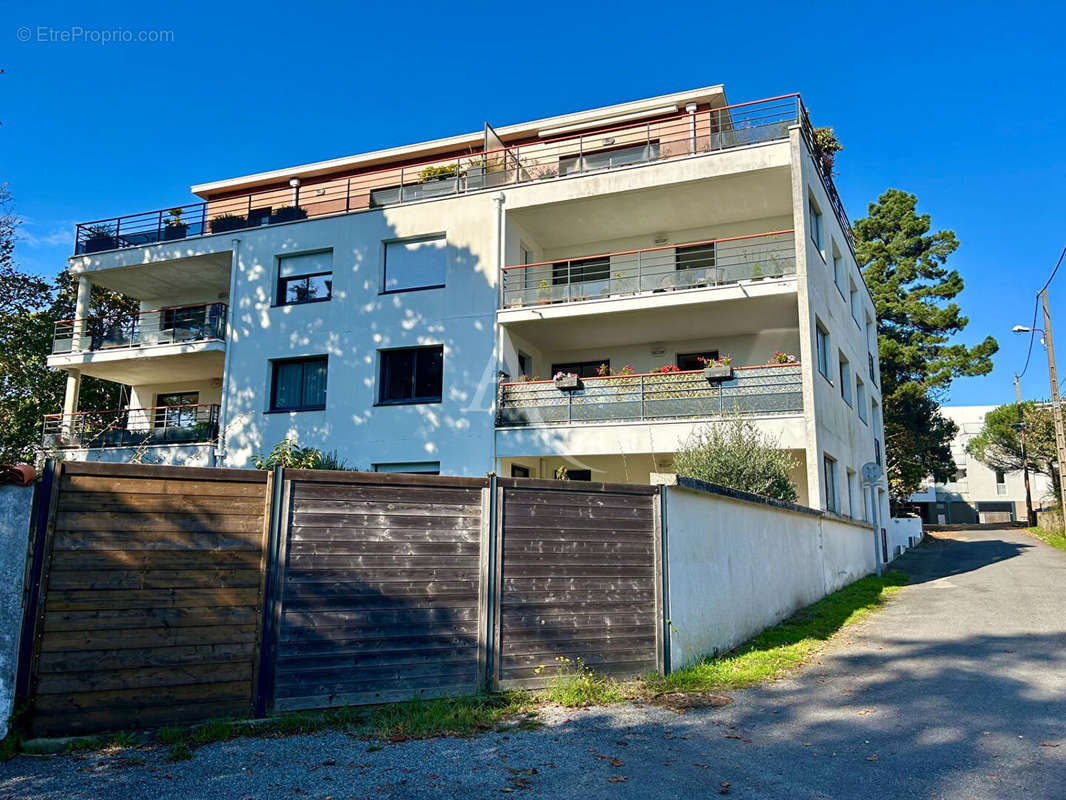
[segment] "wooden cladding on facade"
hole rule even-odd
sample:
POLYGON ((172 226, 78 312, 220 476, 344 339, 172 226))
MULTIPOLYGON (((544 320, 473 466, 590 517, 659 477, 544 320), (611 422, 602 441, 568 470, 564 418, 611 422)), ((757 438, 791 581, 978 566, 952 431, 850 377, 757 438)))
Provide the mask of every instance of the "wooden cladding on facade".
POLYGON ((51 520, 34 659, 32 729, 39 736, 162 724, 249 714, 253 695, 253 675, 260 619, 266 474, 244 471, 69 462, 62 467, 51 520))
POLYGON ((615 487, 577 482, 511 481, 502 490, 502 527, 500 533, 499 625, 497 632, 497 681, 502 687, 542 686, 567 658, 572 669, 578 659, 596 672, 628 676, 655 671, 659 662, 658 587, 657 493, 654 487, 615 487))
POLYGON ((408 475, 403 485, 364 482, 374 477, 311 472, 289 482, 291 519, 284 557, 279 634, 276 652, 274 707, 279 710, 381 702, 421 696, 471 694, 479 691, 479 565, 482 551, 484 480, 469 486, 455 485, 455 479, 408 475))
POLYGON ((48 504, 41 573, 29 676, 30 724, 35 735, 73 734, 313 708, 475 693, 487 688, 545 685, 560 657, 579 659, 597 671, 630 676, 662 668, 660 537, 657 488, 596 483, 294 470, 273 472, 93 463, 62 464, 48 504))

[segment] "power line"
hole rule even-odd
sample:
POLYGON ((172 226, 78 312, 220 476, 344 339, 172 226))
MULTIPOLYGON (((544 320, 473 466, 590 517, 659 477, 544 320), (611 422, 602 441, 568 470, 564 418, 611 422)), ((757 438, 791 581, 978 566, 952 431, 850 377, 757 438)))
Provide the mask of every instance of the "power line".
POLYGON ((1040 295, 1048 288, 1066 257, 1066 248, 1065 246, 1058 260, 1049 277, 1041 289, 1036 294, 1036 298, 1034 302, 1034 307, 1033 320, 1030 326, 1030 341, 1028 347, 1025 363, 1022 370, 1016 377, 1020 378, 1024 376, 1029 365, 1036 331, 1035 325, 1036 325, 1040 302, 1040 295))

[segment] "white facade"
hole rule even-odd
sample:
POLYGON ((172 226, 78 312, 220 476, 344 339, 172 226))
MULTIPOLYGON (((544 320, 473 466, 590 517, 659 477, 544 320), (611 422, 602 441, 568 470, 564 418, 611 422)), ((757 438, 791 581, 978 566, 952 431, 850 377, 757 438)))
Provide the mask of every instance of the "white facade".
POLYGON ((89 322, 73 321, 50 363, 70 372, 65 414, 46 422, 71 457, 128 458, 132 446, 142 459, 244 467, 285 437, 339 455, 352 466, 368 469, 435 469, 457 475, 588 473, 592 480, 647 482, 652 473, 671 471, 673 453, 716 408, 733 407, 750 416, 794 454, 801 502, 865 520, 871 516, 857 477, 862 464, 879 459, 883 440, 873 304, 856 264, 834 190, 811 156, 798 96, 729 107, 719 86, 505 128, 196 187, 206 203, 183 213, 179 238, 171 238, 163 213, 115 219, 103 235, 82 225, 71 268, 84 283, 78 317, 85 318, 90 283, 135 296, 144 310, 131 336, 89 332, 89 322), (104 436, 71 435, 104 423, 75 417, 80 373, 130 384, 131 407, 104 436), (610 364, 608 381, 588 374, 574 394, 520 376, 548 380, 560 366, 610 364), (692 366, 696 355, 731 356, 735 380, 709 384, 692 366), (393 349, 437 347, 444 353, 438 398, 419 397, 434 369, 432 353, 388 355, 393 349), (183 437, 191 424, 217 444, 205 458, 203 443, 159 442, 160 425, 183 437), (209 219, 234 212, 246 219, 242 228, 212 234, 209 219), (227 325, 220 335, 212 325, 208 304, 224 304, 227 325), (776 351, 796 356, 798 363, 767 367, 776 351), (286 221, 279 206, 304 208, 306 218, 286 221), (329 300, 290 303, 290 290, 305 299, 315 292, 329 300), (683 366, 686 373, 656 377, 653 370, 683 366), (417 402, 394 402, 386 395, 406 392, 417 402), (151 432, 131 442, 125 428, 151 432), (293 411, 291 396, 312 400, 293 411))
MULTIPOLYGON (((942 406, 941 413, 957 424, 958 431, 950 446, 957 471, 944 482, 929 478, 921 490, 910 497, 910 502, 919 506, 925 521, 934 524, 1014 521, 1026 519, 1027 514, 1023 471, 1002 473, 989 467, 969 454, 966 449, 970 442, 983 428, 986 415, 998 406, 942 406)), ((1038 472, 1030 471, 1030 489, 1034 510, 1054 503, 1054 491, 1050 478, 1038 472)))

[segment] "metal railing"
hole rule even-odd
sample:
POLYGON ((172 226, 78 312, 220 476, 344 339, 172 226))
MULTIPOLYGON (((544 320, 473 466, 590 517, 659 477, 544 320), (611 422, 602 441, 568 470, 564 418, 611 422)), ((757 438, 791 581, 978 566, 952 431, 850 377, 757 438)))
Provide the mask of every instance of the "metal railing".
POLYGON ((52 353, 61 354, 167 344, 187 343, 210 340, 225 340, 226 331, 227 303, 213 303, 163 308, 138 312, 128 315, 59 321, 55 324, 52 353))
POLYGON ((217 438, 219 405, 215 404, 184 405, 81 412, 68 415, 61 414, 45 415, 43 422, 43 443, 46 448, 63 449, 82 449, 112 447, 137 447, 167 444, 212 442, 217 438))
POLYGON ((500 385, 497 426, 504 427, 544 424, 564 424, 660 420, 710 417, 724 413, 751 415, 777 415, 801 413, 803 409, 801 367, 798 363, 735 368, 733 380, 709 382, 701 370, 680 372, 587 378, 581 380, 577 390, 561 390, 551 381, 509 382, 500 385))
POLYGON ((757 281, 795 274, 796 266, 793 230, 785 230, 762 234, 740 236, 554 261, 504 267, 502 273, 504 307, 517 307, 602 298, 645 292, 660 292, 734 284, 742 280, 757 281))
POLYGON ((75 255, 169 241, 332 214, 346 213, 506 186, 602 171, 686 156, 699 155, 788 138, 790 126, 808 124, 798 93, 725 107, 669 114, 654 120, 611 127, 487 151, 451 155, 415 164, 374 169, 337 177, 309 178, 292 187, 287 180, 274 188, 196 203, 77 225, 75 255))

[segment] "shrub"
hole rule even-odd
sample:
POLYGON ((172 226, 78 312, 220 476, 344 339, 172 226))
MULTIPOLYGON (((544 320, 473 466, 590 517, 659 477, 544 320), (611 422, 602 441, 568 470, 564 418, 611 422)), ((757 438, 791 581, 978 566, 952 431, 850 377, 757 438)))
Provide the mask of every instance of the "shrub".
POLYGON ((210 220, 210 229, 212 233, 216 233, 247 228, 248 226, 248 220, 246 216, 235 214, 223 214, 210 220))
POLYGON ((787 502, 796 502, 798 496, 788 472, 796 466, 796 461, 787 451, 779 449, 776 441, 761 432, 754 423, 739 416, 727 416, 694 431, 675 457, 675 469, 677 474, 787 502))
POLYGON ((286 438, 274 446, 268 455, 257 454, 254 460, 255 469, 270 470, 279 465, 285 468, 296 469, 344 470, 353 470, 357 469, 348 465, 345 459, 341 458, 336 450, 324 453, 316 448, 298 446, 294 439, 286 438))

